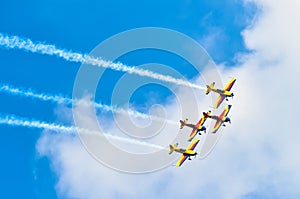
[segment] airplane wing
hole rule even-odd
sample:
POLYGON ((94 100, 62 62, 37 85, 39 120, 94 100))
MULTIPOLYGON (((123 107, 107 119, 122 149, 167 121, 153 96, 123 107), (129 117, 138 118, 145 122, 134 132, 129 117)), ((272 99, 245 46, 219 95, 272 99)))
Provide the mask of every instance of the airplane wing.
POLYGON ((199 126, 203 125, 204 121, 205 123, 206 117, 203 116, 205 115, 203 115, 200 120, 199 120, 195 126, 198 128, 199 126))
POLYGON ((232 105, 227 105, 224 110, 220 115, 219 118, 222 119, 227 116, 230 110, 232 105))
POLYGON ((203 116, 205 115, 203 115, 196 125, 195 124, 194 128, 190 134, 188 140, 189 142, 196 136, 198 127, 202 125, 203 125, 204 121, 205 123, 206 117, 203 116))
MULTIPOLYGON (((229 82, 224 88, 225 91, 230 91, 236 80, 236 78, 232 78, 229 82)), ((220 95, 217 100, 214 106, 215 109, 217 109, 223 101, 225 98, 225 96, 221 95, 220 95)))
POLYGON ((189 142, 195 137, 197 133, 197 129, 193 129, 189 136, 188 140, 189 142))
POLYGON ((213 127, 212 133, 216 133, 220 127, 222 123, 221 120, 223 120, 223 118, 227 116, 231 108, 231 105, 227 105, 224 110, 220 115, 219 117, 220 121, 219 119, 215 124, 214 129, 213 127))
POLYGON ((229 82, 224 88, 224 90, 229 91, 230 91, 236 80, 236 78, 232 78, 229 82))
MULTIPOLYGON (((178 167, 180 167, 185 161, 188 157, 188 155, 183 154, 178 161, 176 165, 178 167)), ((194 150, 197 145, 198 144, 200 140, 198 139, 195 140, 188 146, 186 150, 194 150)))
POLYGON ((187 150, 194 150, 197 145, 198 144, 200 140, 198 139, 194 140, 187 148, 187 150))
POLYGON ((216 109, 218 108, 225 98, 225 96, 221 95, 220 94, 214 106, 215 110, 216 109))
POLYGON ((220 127, 221 125, 221 121, 216 121, 215 125, 211 133, 216 133, 220 127))
POLYGON ((182 155, 176 164, 177 167, 180 167, 185 161, 188 157, 187 155, 182 155))

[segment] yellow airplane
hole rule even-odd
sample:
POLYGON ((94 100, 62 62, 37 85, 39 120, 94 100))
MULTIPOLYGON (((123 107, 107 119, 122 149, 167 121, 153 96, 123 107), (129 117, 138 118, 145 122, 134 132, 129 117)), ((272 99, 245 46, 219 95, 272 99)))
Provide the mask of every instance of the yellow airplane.
POLYGON ((203 113, 203 115, 199 121, 195 124, 193 124, 187 123, 188 119, 187 118, 183 120, 180 120, 180 129, 181 129, 185 126, 192 128, 192 131, 189 136, 188 140, 189 142, 193 140, 193 139, 196 135, 198 132, 200 136, 201 134, 200 130, 201 131, 204 131, 206 134, 206 127, 204 126, 203 125, 207 118, 208 117, 206 116, 211 114, 211 111, 208 111, 205 116, 203 113))
POLYGON ((236 78, 232 78, 229 82, 224 88, 224 90, 218 89, 214 87, 215 83, 216 82, 211 83, 210 85, 206 85, 207 89, 206 91, 206 95, 210 93, 210 91, 211 91, 215 92, 219 94, 219 96, 214 106, 215 109, 217 109, 221 103, 222 103, 224 99, 229 100, 226 98, 231 97, 232 97, 235 95, 231 92, 230 91, 236 80, 236 78))
POLYGON ((178 167, 180 167, 188 157, 189 160, 191 160, 190 156, 196 156, 197 154, 194 150, 200 140, 199 139, 195 139, 187 148, 187 149, 178 148, 178 143, 177 143, 173 145, 169 145, 170 147, 169 155, 173 153, 173 151, 175 151, 182 154, 182 155, 179 159, 176 165, 178 167))
POLYGON ((228 114, 231 108, 231 105, 227 105, 224 110, 219 116, 213 115, 206 115, 205 111, 203 114, 207 116, 206 117, 216 120, 216 122, 212 131, 212 133, 216 133, 221 126, 221 125, 223 126, 227 126, 223 123, 227 122, 231 123, 231 121, 229 117, 227 117, 228 114))

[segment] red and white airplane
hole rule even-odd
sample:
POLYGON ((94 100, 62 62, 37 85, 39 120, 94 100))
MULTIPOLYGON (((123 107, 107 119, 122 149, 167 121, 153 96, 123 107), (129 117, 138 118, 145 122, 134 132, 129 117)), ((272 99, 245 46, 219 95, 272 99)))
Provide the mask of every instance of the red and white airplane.
POLYGON ((201 134, 200 130, 201 131, 204 131, 206 134, 206 127, 204 126, 203 125, 207 118, 211 113, 211 111, 206 112, 208 113, 203 113, 203 115, 199 121, 195 124, 193 124, 187 123, 188 119, 187 118, 184 120, 180 120, 180 129, 181 129, 185 126, 192 128, 192 131, 189 136, 188 140, 189 142, 193 140, 193 139, 196 135, 198 132, 200 136, 201 134))
POLYGON ((221 125, 223 126, 227 126, 223 123, 227 122, 231 123, 231 121, 229 117, 227 117, 228 114, 231 108, 231 105, 227 105, 224 110, 219 116, 211 115, 206 114, 205 112, 203 113, 206 117, 216 120, 216 122, 212 131, 212 133, 216 133, 221 126, 221 125))

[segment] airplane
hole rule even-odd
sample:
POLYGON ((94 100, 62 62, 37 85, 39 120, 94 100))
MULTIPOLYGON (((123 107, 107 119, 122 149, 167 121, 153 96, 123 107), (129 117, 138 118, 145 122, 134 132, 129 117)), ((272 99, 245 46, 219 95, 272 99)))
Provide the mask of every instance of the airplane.
POLYGON ((227 105, 222 113, 218 116, 213 115, 209 115, 204 112, 202 113, 207 116, 206 117, 216 120, 216 122, 212 131, 212 133, 216 133, 221 126, 221 125, 223 126, 227 126, 223 123, 227 122, 231 123, 231 121, 229 117, 227 117, 228 114, 230 110, 232 105, 227 105))
POLYGON ((195 139, 186 149, 178 148, 178 143, 177 143, 173 145, 169 145, 170 148, 169 155, 173 153, 173 151, 175 151, 179 153, 182 153, 182 155, 179 159, 176 165, 178 167, 180 167, 188 157, 189 160, 191 160, 190 156, 195 156, 196 158, 197 152, 194 151, 194 150, 200 140, 199 139, 195 139))
MULTIPOLYGON (((193 139, 196 135, 198 132, 200 136, 201 134, 200 130, 201 131, 204 131, 206 134, 206 127, 204 126, 203 125, 207 118, 207 115, 206 117, 203 113, 203 115, 199 121, 195 124, 193 124, 187 123, 188 119, 187 118, 183 120, 180 120, 180 129, 181 129, 185 126, 189 127, 193 129, 189 136, 188 140, 189 142, 193 140, 193 139)), ((211 111, 209 111, 205 114, 208 115, 212 114, 211 113, 211 111)))
POLYGON ((233 99, 234 94, 231 92, 230 91, 236 80, 236 78, 232 78, 229 82, 224 88, 224 90, 218 89, 214 87, 215 83, 216 82, 211 83, 210 85, 206 85, 207 89, 205 94, 208 95, 210 92, 211 91, 215 92, 219 94, 219 96, 214 106, 215 109, 217 109, 221 103, 222 103, 225 98, 227 102, 228 101, 227 97, 232 97, 233 99))

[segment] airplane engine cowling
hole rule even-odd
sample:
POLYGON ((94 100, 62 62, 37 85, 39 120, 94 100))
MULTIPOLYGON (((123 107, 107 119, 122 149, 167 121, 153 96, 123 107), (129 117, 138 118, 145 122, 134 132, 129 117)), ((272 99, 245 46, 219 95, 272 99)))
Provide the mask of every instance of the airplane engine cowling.
POLYGON ((231 121, 229 117, 226 117, 225 121, 223 122, 227 122, 231 123, 231 121))
POLYGON ((199 126, 197 130, 197 132, 201 131, 205 131, 206 129, 207 128, 203 126, 199 126))

